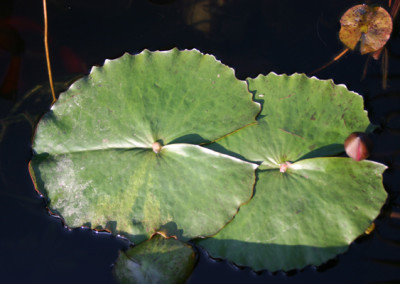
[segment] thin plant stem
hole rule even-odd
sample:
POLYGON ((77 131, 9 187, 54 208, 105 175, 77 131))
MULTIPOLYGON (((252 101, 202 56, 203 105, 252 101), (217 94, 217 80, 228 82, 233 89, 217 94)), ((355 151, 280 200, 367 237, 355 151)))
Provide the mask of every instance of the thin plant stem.
POLYGON ((385 89, 387 88, 388 68, 390 67, 388 67, 389 63, 388 58, 389 57, 388 54, 387 48, 385 48, 384 51, 382 58, 382 88, 385 89))
MULTIPOLYGON (((395 0, 395 1, 392 7, 391 6, 390 15, 391 15, 393 20, 395 19, 399 10, 400 6, 400 2, 399 0, 395 0)), ((389 6, 390 8, 390 5, 389 6)))
POLYGON ((46 0, 43 0, 44 21, 44 41, 46 58, 48 74, 49 76, 49 81, 52 95, 53 101, 52 100, 52 105, 56 102, 56 98, 55 94, 53 81, 52 76, 50 61, 48 43, 48 28, 47 13, 47 9, 46 0))
POLYGON ((334 57, 334 59, 333 59, 329 62, 321 67, 311 72, 310 75, 312 75, 326 68, 331 65, 331 64, 335 62, 345 55, 349 50, 349 48, 345 48, 347 49, 344 49, 341 53, 334 57))
POLYGON ((368 66, 369 62, 371 58, 371 56, 370 54, 367 58, 363 71, 363 73, 361 77, 361 81, 364 80, 367 74, 368 66))
POLYGON ((333 59, 333 61, 337 61, 338 60, 345 54, 349 51, 349 48, 347 48, 344 50, 338 55, 333 59))

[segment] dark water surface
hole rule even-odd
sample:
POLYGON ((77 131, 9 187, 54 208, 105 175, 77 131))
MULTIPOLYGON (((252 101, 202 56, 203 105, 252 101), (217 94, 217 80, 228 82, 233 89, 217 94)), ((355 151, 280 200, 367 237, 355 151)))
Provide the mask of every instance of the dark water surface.
MULTIPOLYGON (((145 48, 155 50, 195 48, 203 52, 212 54, 224 63, 234 68, 239 79, 275 72, 279 73, 310 72, 326 63, 344 49, 338 38, 340 16, 347 9, 360 2, 347 0, 325 1, 310 0, 300 1, 236 0, 176 1, 122 0, 48 0, 48 6, 51 57, 55 82, 64 82, 80 74, 87 74, 93 65, 102 65, 104 59, 120 57, 124 52, 137 53, 145 48), (163 5, 159 2, 170 2, 163 5)), ((114 283, 110 269, 120 250, 129 244, 123 239, 85 229, 69 230, 63 227, 60 220, 48 214, 44 201, 35 191, 29 176, 27 165, 31 158, 31 138, 33 127, 29 120, 49 109, 51 98, 38 95, 24 101, 23 96, 38 84, 47 84, 47 74, 43 43, 43 20, 42 1, 22 0, 1 0, 0 5, 0 77, 2 90, 12 90, 2 94, 0 100, 0 218, 2 230, 0 240, 0 283, 114 283), (7 70, 15 80, 15 84, 3 85, 7 70)), ((388 89, 382 90, 381 63, 371 59, 365 80, 360 80, 368 56, 362 56, 355 52, 348 54, 338 62, 315 75, 322 79, 332 78, 337 84, 346 84, 348 88, 363 95, 370 120, 383 128, 373 136, 375 146, 371 159, 390 166, 384 174, 384 186, 390 197, 376 221, 376 230, 370 235, 358 239, 350 246, 348 251, 318 268, 310 267, 287 273, 253 272, 247 268, 238 268, 227 262, 210 259, 204 251, 199 251, 199 262, 188 283, 400 283, 400 52, 399 21, 395 21, 395 30, 387 46, 389 54, 388 89)), ((383 5, 387 5, 387 1, 379 1, 383 5)))

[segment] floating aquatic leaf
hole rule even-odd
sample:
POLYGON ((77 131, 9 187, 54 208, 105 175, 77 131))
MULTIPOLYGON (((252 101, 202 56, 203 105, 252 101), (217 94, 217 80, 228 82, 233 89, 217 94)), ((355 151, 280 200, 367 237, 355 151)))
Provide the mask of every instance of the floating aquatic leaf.
POLYGON ((365 54, 379 50, 384 46, 390 37, 392 30, 392 20, 390 15, 383 7, 372 7, 364 4, 360 4, 352 7, 345 12, 340 20, 341 26, 339 37, 343 44, 349 48, 354 50, 358 42, 360 42, 360 50, 361 54, 365 54))
POLYGON ((124 284, 135 284, 133 283, 144 284, 149 283, 154 284, 158 283, 163 284, 172 284, 185 283, 194 268, 196 260, 194 251, 191 246, 173 238, 166 239, 159 235, 153 236, 153 238, 134 247, 125 252, 121 252, 115 265, 113 271, 115 276, 119 283, 124 284))
POLYGON ((107 60, 103 67, 94 67, 89 76, 74 83, 66 93, 62 94, 57 102, 38 124, 33 146, 35 154, 30 165, 30 171, 37 190, 50 198, 50 208, 62 216, 68 226, 75 227, 90 223, 92 227, 113 228, 114 233, 121 232, 135 242, 143 241, 158 230, 185 239, 213 234, 235 215, 240 205, 249 200, 252 195, 256 166, 193 144, 198 144, 213 140, 253 122, 260 106, 252 101, 245 82, 236 79, 233 70, 215 60, 214 56, 204 55, 195 50, 181 51, 174 49, 166 52, 152 52, 146 51, 134 56, 127 54, 116 60, 107 60))
POLYGON ((238 216, 215 236, 197 242, 208 250, 213 257, 226 258, 241 266, 249 266, 256 270, 289 270, 303 267, 310 264, 320 265, 336 255, 345 251, 350 243, 366 229, 377 215, 386 198, 386 194, 382 184, 382 173, 386 167, 378 163, 367 161, 357 162, 347 158, 327 157, 344 151, 343 142, 349 133, 356 131, 363 131, 368 128, 369 122, 360 96, 347 90, 344 86, 336 86, 330 80, 324 81, 298 74, 290 76, 271 74, 267 76, 260 76, 255 79, 249 79, 249 90, 255 93, 255 98, 262 102, 262 112, 258 118, 257 123, 224 138, 209 146, 214 149, 260 163, 254 197, 249 203, 241 207, 238 216))

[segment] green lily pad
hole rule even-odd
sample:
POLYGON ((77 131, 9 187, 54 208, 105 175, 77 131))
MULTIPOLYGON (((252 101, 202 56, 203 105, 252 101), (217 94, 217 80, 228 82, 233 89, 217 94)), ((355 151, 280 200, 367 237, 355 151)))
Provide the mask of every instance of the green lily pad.
POLYGON ((127 54, 116 60, 107 60, 103 67, 94 67, 89 76, 74 83, 68 91, 63 94, 49 112, 39 122, 33 144, 35 154, 30 165, 30 171, 37 190, 50 198, 50 208, 61 215, 68 226, 75 227, 89 224, 93 227, 109 228, 115 233, 122 233, 135 242, 141 242, 157 231, 162 231, 167 235, 175 235, 183 239, 214 234, 235 215, 240 205, 248 201, 251 197, 255 180, 255 165, 218 153, 195 144, 214 140, 253 122, 260 106, 252 101, 245 82, 236 79, 233 70, 217 61, 211 56, 202 54, 196 50, 180 51, 174 49, 166 52, 153 52, 146 51, 134 56, 127 54), (153 152, 154 142, 162 148, 153 152))
POLYGON ((336 86, 330 81, 320 81, 314 78, 309 79, 303 75, 281 76, 272 74, 249 81, 250 88, 258 100, 263 99, 263 109, 257 123, 218 141, 211 147, 243 158, 261 163, 258 174, 254 197, 249 203, 241 207, 239 213, 232 222, 214 236, 205 240, 200 240, 199 244, 207 249, 212 257, 225 258, 239 265, 251 267, 255 270, 267 269, 272 271, 298 269, 310 264, 320 265, 336 255, 345 251, 350 243, 366 229, 378 214, 387 196, 382 184, 382 173, 387 166, 369 161, 356 162, 349 158, 325 157, 342 152, 344 140, 349 133, 359 130, 365 131, 369 124, 360 96, 348 91, 344 86, 336 86))
POLYGON ((196 260, 194 251, 191 246, 182 242, 172 238, 166 239, 159 235, 155 235, 152 239, 132 248, 125 252, 121 252, 115 265, 113 271, 115 276, 119 283, 124 284, 137 283, 141 284, 152 283, 161 283, 165 284, 172 283, 184 283, 191 273, 194 268, 196 260))

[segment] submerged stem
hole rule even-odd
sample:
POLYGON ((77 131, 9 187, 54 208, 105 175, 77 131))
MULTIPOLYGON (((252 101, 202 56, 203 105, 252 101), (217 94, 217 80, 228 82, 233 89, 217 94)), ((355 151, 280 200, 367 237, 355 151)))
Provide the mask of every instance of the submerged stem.
POLYGON ((349 48, 345 48, 347 49, 344 49, 341 53, 334 57, 331 61, 319 68, 311 72, 310 75, 312 75, 326 68, 338 60, 349 51, 349 48))

